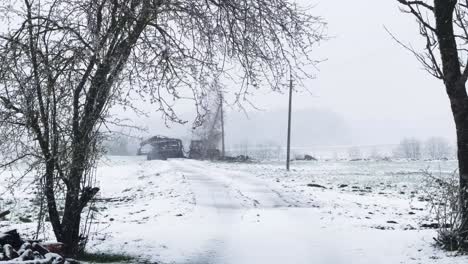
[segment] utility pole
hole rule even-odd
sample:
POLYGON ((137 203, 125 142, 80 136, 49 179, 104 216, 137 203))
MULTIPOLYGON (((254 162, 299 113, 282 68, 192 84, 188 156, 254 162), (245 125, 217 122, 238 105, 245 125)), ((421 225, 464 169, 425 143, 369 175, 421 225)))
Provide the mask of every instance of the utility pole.
POLYGON ((293 84, 292 73, 290 73, 290 78, 289 97, 289 101, 288 120, 288 124, 287 143, 287 147, 286 168, 288 172, 290 168, 290 151, 291 131, 291 122, 292 102, 292 98, 293 84))
POLYGON ((224 123, 224 117, 223 100, 223 95, 224 94, 220 93, 220 101, 221 119, 221 124, 222 142, 222 146, 221 155, 224 159, 225 155, 225 140, 224 123))

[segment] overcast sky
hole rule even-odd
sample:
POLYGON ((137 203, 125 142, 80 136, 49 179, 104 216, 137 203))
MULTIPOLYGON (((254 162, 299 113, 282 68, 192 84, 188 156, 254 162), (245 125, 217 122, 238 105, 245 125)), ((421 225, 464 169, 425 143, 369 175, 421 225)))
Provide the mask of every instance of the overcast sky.
MULTIPOLYGON (((423 47, 423 41, 419 38, 417 26, 412 16, 400 12, 395 0, 386 0, 382 1, 368 0, 349 1, 343 0, 319 0, 311 12, 324 18, 328 23, 328 33, 332 38, 321 45, 317 50, 317 56, 328 60, 320 64, 317 79, 305 82, 312 95, 306 92, 299 92, 294 94, 294 111, 329 112, 345 120, 349 131, 344 131, 347 143, 356 145, 397 143, 403 136, 414 136, 424 139, 431 136, 442 136, 454 141, 454 129, 448 101, 442 82, 427 74, 413 56, 397 44, 384 29, 384 25, 393 32, 403 42, 410 43, 415 47, 423 47)), ((263 90, 251 99, 263 111, 261 115, 271 112, 277 117, 277 123, 286 122, 287 96, 268 92, 263 90)), ((151 133, 172 133, 161 129, 158 113, 144 123, 150 126, 151 133)), ((312 114, 310 120, 302 118, 295 121, 297 126, 304 122, 310 123, 311 134, 315 134, 312 129, 323 129, 323 119, 314 119, 312 114)), ((242 119, 243 115, 231 115, 230 126, 240 126, 249 124, 236 119, 242 119)), ((254 124, 257 114, 254 109, 250 109, 249 114, 254 124)), ((340 139, 335 142, 328 140, 322 144, 343 144, 344 140, 340 139)), ((299 146, 305 142, 292 140, 294 145, 299 146)), ((244 136, 236 132, 236 141, 244 136)), ((310 1, 300 0, 298 2, 310 5, 310 1)), ((181 131, 180 127, 172 131, 181 131)), ((321 144, 314 141, 313 144, 321 144)))

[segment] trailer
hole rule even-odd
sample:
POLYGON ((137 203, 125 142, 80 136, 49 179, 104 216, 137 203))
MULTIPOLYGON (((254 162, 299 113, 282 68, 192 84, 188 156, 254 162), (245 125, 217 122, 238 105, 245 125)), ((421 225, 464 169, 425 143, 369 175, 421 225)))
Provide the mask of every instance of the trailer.
POLYGON ((184 158, 183 147, 182 141, 179 139, 162 136, 155 136, 141 142, 138 150, 137 155, 146 155, 148 160, 165 160, 169 158, 184 158))

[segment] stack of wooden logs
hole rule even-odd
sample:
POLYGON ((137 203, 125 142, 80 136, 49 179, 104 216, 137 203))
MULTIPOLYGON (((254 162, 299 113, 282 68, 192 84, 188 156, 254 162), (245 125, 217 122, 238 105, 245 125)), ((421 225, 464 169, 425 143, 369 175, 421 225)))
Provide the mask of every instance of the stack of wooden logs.
MULTIPOLYGON (((0 233, 0 264, 64 264, 65 260, 62 256, 49 250, 49 244, 42 244, 38 241, 27 241, 22 239, 16 230, 11 230, 6 232, 0 233)), ((0 214, 4 216, 10 212, 7 211, 0 214)))

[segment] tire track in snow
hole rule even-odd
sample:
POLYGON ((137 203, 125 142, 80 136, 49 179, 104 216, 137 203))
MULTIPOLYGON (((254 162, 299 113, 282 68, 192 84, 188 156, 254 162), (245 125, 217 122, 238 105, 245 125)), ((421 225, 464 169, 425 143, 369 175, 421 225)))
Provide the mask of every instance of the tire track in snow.
POLYGON ((188 160, 173 160, 174 165, 181 171, 191 174, 204 175, 212 180, 220 183, 226 185, 226 187, 238 194, 239 203, 248 208, 269 208, 292 207, 311 207, 299 199, 290 195, 287 197, 274 188, 266 182, 247 172, 231 171, 221 168, 216 167, 214 163, 203 162, 188 160), (247 201, 242 201, 246 199, 247 201))
MULTIPOLYGON (((231 248, 237 248, 239 243, 236 232, 252 225, 258 224, 264 211, 281 211, 291 207, 297 207, 297 200, 292 202, 281 195, 279 191, 273 190, 265 181, 257 179, 254 175, 217 168, 211 163, 188 160, 169 160, 171 167, 185 178, 190 185, 196 201, 196 205, 192 216, 210 219, 206 222, 215 225, 217 230, 214 235, 202 239, 201 250, 187 260, 184 264, 205 264, 232 263, 231 248)), ((281 216, 288 218, 286 213, 281 216)))

